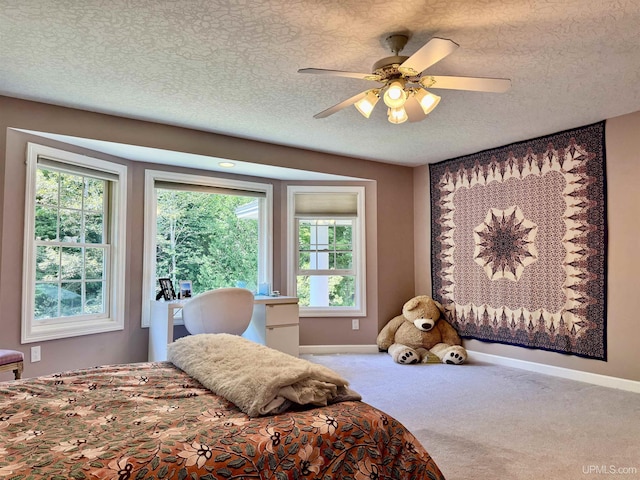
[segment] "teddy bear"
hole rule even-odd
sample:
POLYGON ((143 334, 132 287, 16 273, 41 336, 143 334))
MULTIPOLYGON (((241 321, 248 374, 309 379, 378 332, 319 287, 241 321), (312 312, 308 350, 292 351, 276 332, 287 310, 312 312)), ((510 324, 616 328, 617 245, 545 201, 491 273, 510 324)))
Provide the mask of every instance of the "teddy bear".
POLYGON ((461 340, 457 332, 442 316, 444 309, 440 303, 425 295, 420 295, 411 299, 404 304, 401 315, 397 316, 388 322, 380 332, 377 338, 377 344, 380 351, 388 351, 395 362, 402 364, 428 363, 441 362, 447 364, 461 364, 467 359, 467 352, 461 345, 461 340))

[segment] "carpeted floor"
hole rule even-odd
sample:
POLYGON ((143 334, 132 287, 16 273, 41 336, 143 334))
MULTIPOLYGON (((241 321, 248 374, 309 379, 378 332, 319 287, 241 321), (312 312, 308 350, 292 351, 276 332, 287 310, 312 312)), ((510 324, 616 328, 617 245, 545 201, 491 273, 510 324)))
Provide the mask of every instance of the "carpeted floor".
POLYGON ((351 386, 363 396, 363 400, 403 422, 428 450, 448 480, 561 480, 611 478, 640 479, 640 394, 633 393, 501 366, 472 362, 462 366, 435 364, 405 366, 395 364, 387 354, 341 354, 337 355, 304 355, 306 359, 333 368, 351 382, 351 386))

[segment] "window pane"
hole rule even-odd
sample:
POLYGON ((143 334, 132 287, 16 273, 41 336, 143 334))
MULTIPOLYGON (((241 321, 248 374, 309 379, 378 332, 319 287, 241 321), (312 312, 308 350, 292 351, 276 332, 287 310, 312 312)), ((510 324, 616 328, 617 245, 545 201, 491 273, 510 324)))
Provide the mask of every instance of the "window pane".
POLYGON ((315 220, 313 224, 311 231, 311 249, 322 251, 327 251, 329 244, 329 233, 330 229, 324 220, 315 220))
POLYGON ((348 306, 350 307, 355 306, 355 276, 329 276, 330 292, 330 302, 331 306, 348 306))
POLYGON ((76 247, 71 248, 63 246, 61 254, 61 279, 67 280, 76 279, 81 279, 82 277, 83 265, 82 248, 76 247))
POLYGON ((299 255, 299 268, 302 269, 310 269, 310 253, 308 252, 300 252, 299 255))
POLYGON ((35 320, 41 320, 47 318, 51 318, 58 317, 58 306, 59 288, 57 283, 39 283, 35 285, 35 303, 34 314, 35 320))
POLYGON ((310 306, 310 285, 309 276, 297 275, 297 281, 296 294, 299 299, 299 306, 310 306))
POLYGON ((308 222, 301 221, 299 227, 299 246, 301 250, 308 250, 310 247, 311 228, 308 222))
POLYGON ((85 313, 92 314, 101 313, 105 311, 104 304, 103 305, 104 300, 105 282, 86 282, 86 288, 85 313))
POLYGON ((103 214, 85 214, 85 237, 84 242, 89 243, 103 243, 103 234, 104 230, 103 219, 103 214))
POLYGON ((299 275, 297 278, 297 294, 300 300, 300 305, 310 307, 351 307, 355 306, 355 276, 307 276, 299 275))
POLYGON ((60 248, 51 246, 38 246, 36 249, 36 281, 40 281, 45 280, 49 281, 58 280, 59 276, 60 252, 60 248))
POLYGON ((335 225, 331 222, 327 228, 328 234, 328 243, 332 245, 335 245, 335 225))
POLYGON ((80 211, 60 209, 60 240, 67 242, 80 242, 81 240, 80 236, 81 232, 81 219, 82 217, 80 211))
POLYGON ((353 269, 353 257, 352 253, 335 253, 335 269, 353 269))
POLYGON ((352 229, 351 225, 338 225, 335 230, 336 234, 336 240, 335 242, 336 250, 352 250, 352 229))
POLYGON ((106 182, 103 180, 85 177, 84 181, 85 183, 84 210, 86 211, 103 212, 103 204, 106 182))
POLYGON ((82 284, 79 282, 63 282, 61 286, 60 294, 61 310, 60 316, 67 316, 78 315, 82 313, 82 299, 81 290, 82 284))
POLYGON ((55 208, 36 205, 35 228, 35 239, 42 240, 57 240, 57 209, 55 208))
POLYGON ((329 259, 329 254, 325 252, 318 252, 316 253, 312 253, 311 258, 311 269, 326 269, 330 268, 329 259))
POLYGON ((235 213, 255 202, 254 197, 247 197, 203 192, 157 189, 157 201, 156 274, 158 278, 165 277, 171 278, 175 286, 181 280, 192 280, 192 291, 193 295, 215 288, 243 285, 252 290, 256 290, 258 281, 258 252, 259 240, 258 223, 259 207, 255 216, 235 213))
POLYGON ((103 280, 105 275, 104 258, 104 249, 100 248, 85 248, 85 278, 88 280, 103 280))
POLYGON ((59 174, 56 172, 38 168, 36 174, 36 203, 42 205, 46 205, 54 207, 58 206, 58 186, 59 174))
POLYGON ((64 173, 60 174, 60 206, 65 208, 80 209, 82 208, 82 200, 84 187, 83 178, 82 176, 75 175, 64 173))
POLYGON ((328 267, 329 269, 333 269, 337 268, 336 266, 336 262, 335 253, 331 253, 329 254, 328 255, 328 267))

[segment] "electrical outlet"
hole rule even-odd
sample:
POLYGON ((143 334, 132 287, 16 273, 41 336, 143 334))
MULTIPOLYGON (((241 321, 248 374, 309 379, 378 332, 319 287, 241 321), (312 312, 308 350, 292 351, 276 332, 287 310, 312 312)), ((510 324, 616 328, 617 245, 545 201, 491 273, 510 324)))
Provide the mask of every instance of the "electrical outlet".
POLYGON ((41 347, 39 346, 33 346, 35 347, 31 347, 31 363, 39 362, 41 359, 41 347))
POLYGON ((352 330, 359 330, 359 319, 352 319, 352 330))

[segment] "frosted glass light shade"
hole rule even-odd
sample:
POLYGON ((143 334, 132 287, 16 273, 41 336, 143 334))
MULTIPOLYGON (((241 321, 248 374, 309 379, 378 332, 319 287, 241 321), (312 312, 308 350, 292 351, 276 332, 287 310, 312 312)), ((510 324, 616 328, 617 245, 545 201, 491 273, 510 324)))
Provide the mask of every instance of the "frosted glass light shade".
POLYGON ((354 104, 355 107, 364 117, 369 118, 376 104, 379 100, 379 96, 377 94, 375 90, 370 90, 365 97, 360 100, 354 104))
POLYGON ((390 108, 399 108, 403 106, 406 100, 407 96, 407 92, 404 90, 405 82, 403 79, 397 79, 390 82, 383 96, 384 103, 390 108))
POLYGON ((424 89, 420 88, 415 91, 414 96, 418 101, 425 115, 429 114, 438 104, 441 99, 442 98, 424 89))
POLYGON ((401 108, 388 108, 388 118, 389 122, 396 124, 403 123, 408 120, 408 116, 404 108, 400 107, 401 108))

